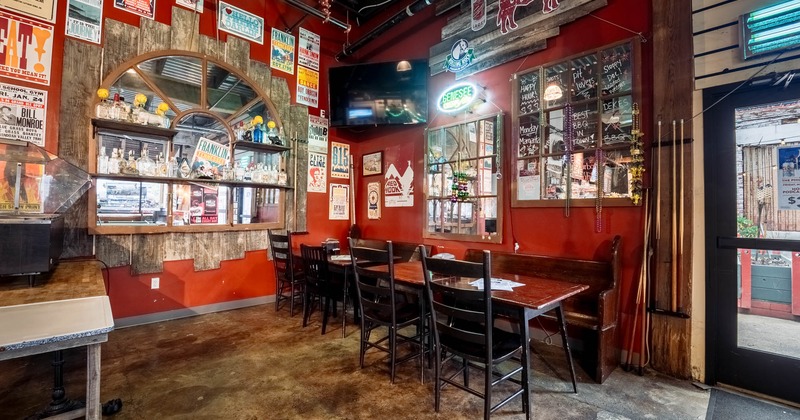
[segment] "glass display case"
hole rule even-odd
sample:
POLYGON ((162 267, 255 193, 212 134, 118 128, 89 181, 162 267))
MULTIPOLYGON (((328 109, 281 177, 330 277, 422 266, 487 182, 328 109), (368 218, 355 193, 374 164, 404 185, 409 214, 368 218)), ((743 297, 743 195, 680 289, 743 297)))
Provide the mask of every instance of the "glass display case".
POLYGON ((30 143, 0 140, 0 239, 0 255, 4 256, 0 268, 0 275, 33 274, 49 271, 59 258, 62 248, 64 223, 62 214, 78 200, 90 187, 90 179, 87 173, 39 147, 30 143))

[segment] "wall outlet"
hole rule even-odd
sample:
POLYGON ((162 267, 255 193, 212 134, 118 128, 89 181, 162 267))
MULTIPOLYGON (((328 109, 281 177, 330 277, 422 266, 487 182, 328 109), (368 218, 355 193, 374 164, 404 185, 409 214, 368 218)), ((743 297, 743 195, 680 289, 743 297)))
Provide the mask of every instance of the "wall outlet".
POLYGON ((151 279, 151 289, 159 289, 160 285, 160 278, 158 277, 154 277, 152 278, 151 279))

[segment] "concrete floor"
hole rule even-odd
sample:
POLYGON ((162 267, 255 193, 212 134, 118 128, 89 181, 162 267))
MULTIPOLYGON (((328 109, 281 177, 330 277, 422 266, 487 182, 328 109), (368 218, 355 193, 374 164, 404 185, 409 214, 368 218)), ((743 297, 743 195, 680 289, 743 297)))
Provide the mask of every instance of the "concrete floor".
POLYGON ((779 354, 800 359, 800 322, 751 314, 738 313, 738 346, 758 350, 779 354))
MULTIPOLYGON (((425 418, 472 419, 481 417, 481 403, 479 399, 453 388, 443 391, 442 413, 434 413, 430 370, 426 373, 428 381, 420 383, 418 366, 414 363, 401 365, 395 385, 389 383, 386 365, 379 356, 371 355, 364 370, 358 367, 358 328, 348 323, 347 338, 341 338, 341 324, 334 319, 326 335, 320 335, 318 312, 308 327, 302 328, 302 318, 283 311, 276 314, 272 305, 267 305, 117 330, 111 333, 102 350, 102 401, 120 397, 124 404, 116 419, 419 419, 425 418)), ((596 384, 578 367, 578 394, 573 394, 561 348, 534 343, 533 419, 704 419, 710 394, 689 384, 648 372, 641 376, 617 369, 603 385, 596 384)), ((0 362, 0 419, 21 419, 44 407, 49 400, 52 375, 48 354, 0 362)), ((85 350, 66 351, 66 388, 69 396, 80 399, 85 391, 85 350)), ((493 418, 522 418, 519 404, 512 404, 496 413, 493 418)))

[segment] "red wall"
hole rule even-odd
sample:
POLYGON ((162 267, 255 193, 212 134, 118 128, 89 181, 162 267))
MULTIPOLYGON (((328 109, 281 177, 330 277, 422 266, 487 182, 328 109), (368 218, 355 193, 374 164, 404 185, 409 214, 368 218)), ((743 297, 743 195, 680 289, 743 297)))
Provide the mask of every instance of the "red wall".
MULTIPOLYGON (((582 258, 602 258, 613 235, 622 235, 622 281, 621 288, 623 331, 627 331, 628 315, 632 316, 636 287, 641 260, 644 209, 640 207, 603 207, 602 212, 602 230, 597 233, 595 208, 571 208, 567 218, 564 208, 510 208, 511 150, 511 74, 635 36, 630 32, 588 16, 562 27, 559 37, 548 40, 548 49, 465 78, 486 88, 489 100, 477 110, 476 114, 504 113, 503 208, 503 244, 492 244, 439 240, 422 240, 422 230, 425 214, 422 206, 424 127, 399 127, 371 129, 358 133, 343 129, 333 129, 333 136, 354 140, 356 174, 360 174, 361 154, 384 150, 384 168, 393 162, 402 174, 406 159, 412 159, 414 172, 415 206, 404 208, 382 208, 382 220, 367 220, 365 203, 366 182, 383 180, 379 177, 357 177, 357 221, 365 238, 384 238, 435 245, 437 252, 449 252, 459 256, 468 248, 513 251, 515 242, 519 244, 519 252, 582 258)), ((398 26, 389 34, 358 53, 360 59, 375 62, 427 57, 429 47, 440 42, 440 30, 447 20, 434 16, 432 7, 398 26)), ((598 17, 618 24, 636 32, 649 33, 651 25, 651 3, 638 0, 609 0, 609 5, 593 13, 598 17)), ((642 43, 642 91, 643 127, 651 127, 652 117, 647 111, 652 101, 652 54, 647 43, 642 43)), ((434 102, 439 92, 456 80, 453 74, 445 72, 429 79, 429 122, 431 126, 448 124, 453 117, 437 114, 434 102)))

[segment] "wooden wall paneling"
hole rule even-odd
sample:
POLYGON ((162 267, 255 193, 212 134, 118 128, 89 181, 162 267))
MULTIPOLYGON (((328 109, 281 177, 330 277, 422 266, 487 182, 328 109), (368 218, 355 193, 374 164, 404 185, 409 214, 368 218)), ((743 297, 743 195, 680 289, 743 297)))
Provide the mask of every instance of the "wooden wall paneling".
POLYGON ((245 251, 253 251, 265 249, 269 249, 268 239, 268 235, 267 230, 249 230, 245 232, 245 251))
POLYGON ((194 240, 192 246, 194 267, 195 271, 201 271, 205 270, 218 269, 220 266, 221 245, 219 241, 219 232, 210 232, 206 233, 199 233, 194 236, 194 240))
POLYGON ((271 73, 268 64, 254 60, 250 60, 249 65, 247 68, 247 74, 257 85, 267 97, 271 97, 271 73))
POLYGON ((698 74, 698 78, 695 82, 695 89, 700 90, 716 86, 745 81, 758 71, 760 76, 766 75, 772 72, 781 73, 792 70, 796 70, 800 68, 800 55, 799 58, 772 64, 765 69, 759 72, 762 67, 740 69, 732 67, 725 72, 708 77, 702 77, 698 74))
POLYGON ((183 233, 180 232, 168 233, 168 237, 165 243, 165 261, 172 261, 187 260, 193 258, 193 246, 195 233, 191 233, 187 232, 183 233))
POLYGON ((764 0, 747 0, 721 1, 717 0, 712 4, 698 7, 693 4, 693 11, 703 9, 703 11, 694 13, 692 25, 692 32, 696 33, 707 29, 721 26, 738 21, 740 15, 762 8, 766 5, 764 0))
POLYGON ((229 36, 226 43, 224 45, 224 58, 225 62, 238 69, 244 73, 248 73, 248 67, 250 63, 250 45, 249 41, 233 36, 229 36))
POLYGON ((101 79, 105 79, 110 73, 118 68, 122 63, 135 57, 138 55, 139 31, 137 27, 107 18, 104 23, 104 46, 102 56, 102 70, 101 79))
POLYGON ((116 267, 127 266, 131 264, 131 247, 132 235, 95 235, 96 243, 96 258, 110 267, 116 267))
POLYGON ((200 46, 199 23, 200 14, 178 6, 172 6, 172 22, 171 39, 170 43, 172 49, 181 50, 196 52, 200 52, 200 46))
POLYGON ((200 35, 199 44, 200 52, 203 54, 214 57, 218 59, 223 59, 223 54, 224 48, 221 42, 217 38, 209 37, 204 35, 200 35))
MULTIPOLYGON (((63 70, 60 107, 62 121, 69 121, 69 124, 59 124, 58 155, 68 162, 88 172, 88 132, 86 127, 90 127, 90 119, 93 113, 94 93, 99 85, 100 65, 99 60, 86 60, 86 57, 96 57, 100 55, 101 47, 67 38, 65 41, 63 57, 63 70)), ((84 194, 64 215, 65 228, 63 244, 62 258, 80 257, 92 255, 92 240, 88 233, 88 194, 84 194)))
POLYGON ((733 26, 726 26, 694 36, 693 44, 695 56, 701 55, 712 52, 724 49, 738 49, 739 41, 739 29, 737 24, 733 26))
POLYGON ((246 248, 246 238, 245 231, 223 231, 218 233, 218 238, 219 244, 217 245, 220 249, 221 253, 219 256, 220 260, 226 260, 243 259, 246 248))
MULTIPOLYGON (((462 0, 440 0, 435 3, 435 13, 437 16, 441 15, 450 10, 460 6, 463 4, 462 0)), ((488 19, 488 13, 487 16, 488 19)))
MULTIPOLYGON (((694 77, 693 72, 692 6, 691 0, 677 0, 668 2, 652 2, 653 14, 653 122, 662 121, 662 141, 672 143, 672 121, 679 121, 685 119, 684 136, 691 137, 692 98, 694 77)), ((670 147, 661 147, 662 163, 666 163, 669 155, 669 164, 663 164, 661 174, 661 214, 655 216, 661 218, 660 240, 656 240, 656 258, 651 286, 656 298, 656 308, 671 311, 671 298, 666 306, 662 300, 671 297, 673 269, 678 269, 677 287, 679 299, 677 311, 688 315, 691 311, 692 223, 686 216, 681 219, 685 237, 683 255, 675 262, 672 253, 672 230, 673 194, 679 194, 679 183, 673 182, 673 170, 670 147)), ((669 314, 653 313, 652 319, 651 341, 652 345, 651 360, 654 369, 679 378, 689 378, 691 374, 690 355, 690 320, 669 314)), ((684 184, 684 188, 693 186, 693 181, 689 168, 684 184)), ((684 212, 692 215, 692 204, 689 200, 684 202, 684 212)), ((692 153, 693 143, 689 142, 684 147, 685 153, 692 153)), ((684 191, 685 196, 691 197, 690 191, 684 191)), ((656 133, 657 129, 653 127, 649 132, 656 133)))
POLYGON ((277 110, 279 119, 283 125, 287 123, 291 120, 290 110, 291 96, 288 84, 286 79, 278 77, 271 77, 271 99, 277 110))
POLYGON ((132 235, 131 256, 131 274, 135 275, 142 274, 158 273, 163 272, 163 268, 165 239, 169 236, 165 234, 154 234, 150 235, 132 235))
POLYGON ((169 50, 171 46, 171 27, 167 25, 154 20, 142 17, 140 24, 140 38, 138 53, 143 54, 155 51, 169 50))
POLYGON ((288 192, 287 197, 286 226, 295 231, 305 231, 307 227, 307 194, 308 132, 308 107, 303 105, 292 105, 290 109, 290 120, 289 133, 292 138, 300 139, 305 141, 297 141, 293 146, 293 155, 289 160, 287 171, 290 176, 294 189, 288 192), (295 195, 297 207, 294 207, 295 195), (297 175, 295 180, 294 173, 297 175), (295 173, 295 164, 297 168, 295 173))

